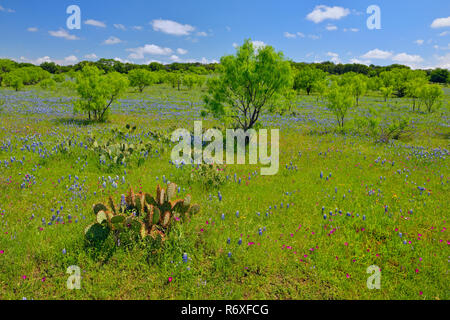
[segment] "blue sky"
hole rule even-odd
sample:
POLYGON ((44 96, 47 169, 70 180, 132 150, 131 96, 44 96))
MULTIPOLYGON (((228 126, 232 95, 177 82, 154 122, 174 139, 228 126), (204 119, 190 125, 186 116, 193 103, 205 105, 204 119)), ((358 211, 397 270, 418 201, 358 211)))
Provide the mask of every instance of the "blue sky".
POLYGON ((441 67, 450 68, 450 1, 444 0, 420 1, 416 0, 402 1, 366 0, 356 1, 306 1, 224 0, 220 1, 210 0, 173 1, 115 0, 76 1, 54 0, 33 1, 27 0, 0 0, 0 57, 39 64, 44 61, 54 61, 60 64, 72 64, 82 60, 96 60, 100 58, 113 58, 140 64, 155 61, 163 63, 192 61, 209 62, 220 60, 221 56, 235 52, 234 46, 249 37, 258 45, 268 44, 284 52, 285 56, 295 61, 315 62, 320 61, 331 61, 344 63, 357 62, 368 64, 385 65, 396 63, 406 64, 414 68, 441 67), (69 30, 65 22, 70 15, 65 12, 69 5, 78 5, 81 10, 81 30, 69 30), (375 3, 381 10, 381 29, 368 30, 366 22, 370 15, 365 10, 375 3))

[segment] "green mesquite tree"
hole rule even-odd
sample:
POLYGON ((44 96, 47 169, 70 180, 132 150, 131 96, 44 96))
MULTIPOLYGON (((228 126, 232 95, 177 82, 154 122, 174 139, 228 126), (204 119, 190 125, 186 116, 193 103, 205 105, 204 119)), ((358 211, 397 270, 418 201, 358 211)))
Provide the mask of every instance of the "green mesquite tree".
POLYGON ((250 39, 247 39, 241 47, 238 47, 235 55, 229 55, 221 58, 222 71, 219 77, 208 80, 208 94, 204 98, 206 110, 217 116, 224 117, 234 122, 235 126, 246 130, 252 128, 257 122, 260 115, 263 110, 267 109, 273 99, 287 88, 292 87, 292 78, 290 65, 281 52, 275 52, 274 48, 270 46, 265 46, 256 50, 250 39))
POLYGON ((156 76, 153 75, 153 73, 145 69, 132 69, 128 74, 128 78, 130 82, 130 86, 138 88, 139 92, 143 92, 144 88, 153 84, 156 83, 156 76))
POLYGON ((76 88, 80 98, 74 104, 74 112, 87 112, 90 120, 92 115, 94 120, 101 121, 105 120, 109 108, 114 101, 128 87, 129 83, 128 79, 124 76, 116 72, 112 72, 105 75, 96 67, 86 65, 77 76, 76 84, 76 88))
POLYGON ((303 88, 309 96, 314 87, 316 82, 321 80, 325 78, 326 74, 322 70, 312 67, 306 66, 298 71, 295 77, 294 82, 294 89, 298 90, 303 88))
POLYGON ((441 99, 443 95, 443 91, 440 86, 435 84, 431 85, 427 84, 420 89, 419 97, 426 107, 428 112, 431 113, 433 110, 433 106, 441 99))
POLYGON ((328 109, 334 113, 340 127, 344 127, 344 119, 346 115, 348 110, 353 106, 354 102, 352 95, 351 87, 348 85, 340 86, 335 83, 333 83, 327 94, 327 105, 328 109))

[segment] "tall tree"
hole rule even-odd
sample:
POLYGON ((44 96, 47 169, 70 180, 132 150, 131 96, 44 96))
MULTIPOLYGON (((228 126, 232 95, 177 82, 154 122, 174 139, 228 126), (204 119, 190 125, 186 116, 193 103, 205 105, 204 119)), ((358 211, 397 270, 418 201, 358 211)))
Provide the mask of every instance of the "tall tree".
POLYGON ((235 55, 229 55, 221 58, 221 63, 223 70, 219 77, 213 79, 208 82, 208 94, 204 98, 207 110, 214 115, 224 117, 234 122, 235 126, 246 130, 252 128, 257 122, 261 113, 274 97, 275 94, 281 93, 292 85, 292 80, 290 64, 284 57, 282 52, 275 52, 274 48, 270 46, 266 46, 255 49, 250 39, 247 39, 242 46, 238 47, 235 55))
POLYGON ((334 82, 329 90, 327 94, 327 106, 329 110, 333 112, 336 117, 339 126, 343 128, 345 117, 348 111, 354 104, 354 100, 352 96, 352 90, 349 85, 345 85, 341 86, 334 82))
POLYGON ((105 75, 99 69, 94 66, 85 66, 77 76, 76 83, 76 89, 81 98, 74 102, 74 111, 78 113, 80 111, 88 113, 89 119, 91 119, 91 114, 94 120, 102 121, 106 119, 107 113, 111 105, 128 86, 129 82, 127 78, 119 73, 115 72, 111 72, 105 75))
POLYGON ((307 95, 309 95, 314 87, 315 83, 325 78, 326 74, 321 70, 310 66, 306 66, 298 71, 295 77, 294 82, 294 89, 298 90, 302 89, 306 91, 307 95))
POLYGON ((145 69, 132 69, 128 74, 128 78, 130 82, 130 86, 135 87, 137 87, 140 92, 143 92, 144 88, 153 84, 156 82, 156 76, 151 72, 145 69))

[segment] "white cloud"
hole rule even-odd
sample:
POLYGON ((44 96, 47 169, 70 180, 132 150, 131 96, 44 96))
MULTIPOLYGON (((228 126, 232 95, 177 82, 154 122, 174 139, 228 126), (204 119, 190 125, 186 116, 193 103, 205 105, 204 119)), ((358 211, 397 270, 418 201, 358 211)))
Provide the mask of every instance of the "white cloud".
POLYGON ((122 24, 113 24, 113 26, 117 29, 125 31, 126 29, 126 27, 122 24))
POLYGON ((357 32, 360 30, 357 28, 348 28, 350 29, 344 28, 343 31, 345 32, 349 31, 353 32, 357 32))
POLYGON ((413 42, 416 43, 418 45, 422 45, 424 42, 424 40, 420 39, 416 40, 413 42))
POLYGON ((141 26, 133 26, 132 29, 140 31, 144 28, 141 26))
POLYGON ((439 62, 437 66, 436 67, 448 69, 450 69, 450 53, 445 54, 447 55, 442 56, 438 56, 437 59, 439 62))
POLYGON ((308 37, 314 40, 316 40, 320 39, 320 36, 315 35, 311 34, 309 35, 308 36, 308 37))
POLYGON ((49 34, 54 37, 65 38, 63 39, 72 40, 77 40, 79 39, 77 36, 69 34, 66 30, 61 28, 57 31, 49 31, 49 34))
POLYGON ((181 36, 179 35, 188 35, 193 31, 196 29, 192 26, 187 24, 181 24, 177 22, 170 20, 156 19, 158 20, 153 20, 151 23, 153 27, 153 30, 158 31, 168 34, 181 36))
POLYGON ((35 65, 39 65, 45 62, 52 62, 51 58, 48 56, 43 56, 45 57, 40 57, 34 60, 29 60, 24 57, 19 58, 23 61, 35 64, 35 65))
POLYGON ((215 59, 210 60, 204 57, 203 56, 200 60, 196 59, 191 59, 183 60, 183 62, 188 63, 196 63, 198 62, 203 64, 218 63, 219 63, 219 61, 215 59))
POLYGON ((336 64, 340 63, 339 55, 337 53, 331 52, 327 52, 327 56, 331 57, 331 61, 336 64))
POLYGON ((350 14, 350 10, 345 8, 336 6, 332 7, 329 7, 325 5, 319 5, 315 7, 313 11, 308 14, 306 18, 311 21, 315 23, 319 23, 327 19, 336 20, 338 20, 350 14))
POLYGON ((419 63, 423 61, 423 59, 421 56, 417 55, 410 55, 406 53, 399 53, 401 54, 397 54, 391 59, 394 61, 402 63, 419 63))
POLYGON ((303 33, 299 32, 295 33, 285 32, 283 33, 284 37, 289 38, 294 38, 298 37, 301 38, 305 38, 305 35, 303 33))
POLYGON ((445 36, 449 34, 450 34, 448 31, 443 31, 445 32, 440 33, 439 36, 445 36))
POLYGON ((90 53, 92 54, 87 54, 83 57, 86 59, 94 60, 98 58, 96 54, 94 53, 90 53))
POLYGON ((369 51, 363 55, 361 57, 365 59, 387 59, 391 57, 392 55, 392 53, 387 51, 383 51, 378 49, 374 49, 369 51))
POLYGON ((172 55, 168 58, 174 62, 180 62, 180 58, 176 55, 172 55))
POLYGON ((433 21, 431 25, 431 28, 435 28, 450 27, 450 15, 449 17, 443 18, 438 18, 433 21))
POLYGON ((232 45, 234 48, 238 48, 239 46, 239 44, 235 42, 234 41, 232 45))
POLYGON ((66 57, 63 59, 52 59, 48 56, 39 57, 39 58, 32 60, 34 59, 29 59, 25 57, 20 57, 20 62, 24 62, 31 63, 35 65, 39 65, 45 62, 53 62, 59 65, 70 65, 74 64, 78 62, 78 58, 73 55, 69 55, 71 56, 66 57))
POLYGON ((253 47, 257 50, 266 46, 266 45, 267 44, 262 41, 255 40, 257 41, 252 41, 253 47))
POLYGON ((188 53, 188 51, 184 49, 180 48, 178 48, 177 51, 178 54, 183 55, 187 53, 188 53))
POLYGON ((444 46, 434 45, 433 48, 437 50, 450 50, 450 43, 448 44, 446 45, 448 46, 444 46))
POLYGON ((103 44, 108 45, 112 45, 117 44, 122 42, 123 41, 118 38, 114 36, 112 36, 110 37, 103 42, 103 44))
POLYGON ((27 31, 32 32, 37 32, 38 30, 38 28, 34 27, 31 27, 27 28, 27 31))
POLYGON ((14 10, 9 8, 5 8, 0 5, 0 11, 4 12, 13 13, 16 11, 14 10))
POLYGON ((371 64, 371 61, 369 60, 362 60, 355 58, 351 59, 350 58, 350 63, 360 64, 369 65, 371 64))
POLYGON ((331 25, 329 25, 325 28, 329 31, 334 31, 338 29, 337 26, 331 25))
POLYGON ((295 37, 298 35, 294 34, 288 32, 284 32, 284 37, 289 38, 297 38, 295 37))
POLYGON ((151 44, 146 44, 145 46, 141 47, 126 49, 128 51, 132 52, 129 56, 130 59, 144 59, 144 55, 148 54, 149 55, 169 55, 173 53, 173 50, 169 48, 163 48, 157 45, 151 44))
POLYGON ((161 61, 159 60, 155 60, 153 59, 151 60, 145 61, 144 65, 145 64, 147 64, 147 65, 153 62, 155 62, 161 64, 165 64, 161 61))
POLYGON ((72 55, 64 58, 64 62, 68 64, 74 64, 78 62, 78 58, 76 56, 72 55))
POLYGON ((205 37, 209 35, 205 32, 203 31, 200 32, 197 32, 196 35, 199 36, 205 37))
POLYGON ((97 27, 105 28, 106 26, 106 24, 100 21, 98 21, 93 19, 89 19, 83 22, 87 25, 89 25, 97 27))
POLYGON ((118 57, 116 57, 112 60, 118 61, 122 63, 132 63, 128 60, 124 60, 118 57))

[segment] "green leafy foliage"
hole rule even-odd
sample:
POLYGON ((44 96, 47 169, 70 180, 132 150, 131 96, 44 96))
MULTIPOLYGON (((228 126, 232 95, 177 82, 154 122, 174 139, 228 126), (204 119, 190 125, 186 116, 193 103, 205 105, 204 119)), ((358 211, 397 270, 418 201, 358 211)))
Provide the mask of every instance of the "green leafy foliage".
POLYGON ((56 87, 56 83, 54 79, 49 78, 40 82, 40 84, 39 84, 42 89, 46 89, 46 90, 50 89, 54 89, 56 87))
POLYGON ((246 40, 242 46, 238 48, 236 55, 222 56, 221 63, 223 71, 218 78, 211 79, 208 83, 208 94, 203 98, 206 105, 206 110, 216 116, 227 118, 228 122, 233 122, 235 126, 246 130, 253 127, 258 120, 261 113, 277 93, 281 93, 285 89, 292 85, 292 79, 290 65, 281 52, 276 53, 272 46, 265 46, 256 50, 250 40, 246 40))
POLYGON ((294 90, 298 90, 302 89, 306 91, 307 95, 309 95, 315 87, 316 83, 324 79, 326 75, 326 73, 319 69, 310 66, 306 66, 298 71, 295 76, 294 81, 294 90))
POLYGON ((156 75, 154 75, 154 73, 149 71, 145 69, 132 69, 128 74, 128 78, 130 82, 130 86, 135 87, 141 92, 145 89, 144 88, 153 84, 156 83, 157 79, 156 75))
POLYGON ((102 121, 106 119, 108 111, 111 105, 129 85, 128 79, 122 75, 116 72, 112 72, 105 75, 96 67, 86 65, 77 76, 76 83, 76 88, 80 98, 74 102, 74 111, 88 113, 88 117, 98 121, 102 121))
POLYGON ((387 126, 381 126, 380 128, 379 137, 378 141, 385 143, 388 143, 390 140, 395 139, 393 140, 398 140, 403 137, 405 137, 412 134, 413 132, 412 130, 408 130, 409 123, 408 119, 403 118, 401 119, 395 119, 387 126))
POLYGON ((219 187, 226 182, 225 171, 225 166, 221 165, 213 164, 202 164, 193 169, 190 177, 192 181, 197 182, 207 189, 214 189, 219 187))
POLYGON ((420 99, 424 104, 426 107, 428 112, 430 113, 433 111, 433 107, 435 107, 440 101, 443 96, 443 92, 440 86, 435 84, 434 85, 430 85, 426 84, 421 89, 420 87, 418 95, 420 99))
POLYGON ((336 117, 338 124, 341 128, 344 126, 344 120, 348 110, 354 105, 354 100, 352 96, 352 90, 350 86, 346 85, 340 86, 335 83, 333 83, 330 89, 327 94, 327 106, 329 110, 333 112, 336 117))

